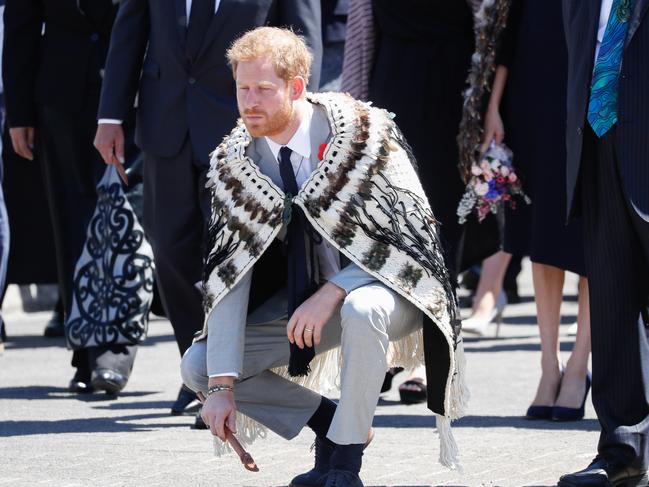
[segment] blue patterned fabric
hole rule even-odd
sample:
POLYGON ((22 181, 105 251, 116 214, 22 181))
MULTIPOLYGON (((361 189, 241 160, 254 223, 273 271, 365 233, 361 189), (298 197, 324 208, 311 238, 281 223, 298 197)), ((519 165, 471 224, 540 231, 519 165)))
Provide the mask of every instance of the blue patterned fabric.
POLYGON ((618 121, 617 110, 617 104, 619 75, 625 39, 632 10, 633 0, 614 0, 611 8, 611 12, 597 58, 594 71, 588 110, 588 120, 597 136, 601 137, 618 121))

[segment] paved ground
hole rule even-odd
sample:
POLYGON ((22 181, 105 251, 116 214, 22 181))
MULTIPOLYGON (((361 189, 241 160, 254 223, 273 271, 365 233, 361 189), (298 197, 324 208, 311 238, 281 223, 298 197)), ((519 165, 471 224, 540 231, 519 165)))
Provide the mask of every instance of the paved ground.
MULTIPOLYGON (((68 393, 65 387, 73 372, 62 340, 41 338, 40 334, 49 314, 44 312, 27 314, 13 311, 6 317, 11 340, 0 358, 0 485, 21 486, 285 486, 292 476, 310 468, 312 434, 306 431, 291 443, 272 435, 249 448, 261 469, 257 474, 245 472, 233 455, 217 458, 212 455, 209 432, 189 430, 193 418, 168 416, 168 411, 180 383, 178 368, 179 359, 168 321, 153 321, 149 340, 139 351, 131 381, 117 401, 101 396, 78 396, 68 393)), ((444 469, 437 463, 438 445, 433 418, 423 406, 402 406, 395 391, 385 395, 375 413, 376 440, 366 453, 362 475, 367 486, 419 487, 436 485, 457 486, 553 486, 561 473, 583 467, 594 455, 598 426, 589 400, 586 419, 569 425, 527 421, 521 418, 534 393, 539 374, 539 344, 530 286, 529 263, 520 279, 524 303, 508 307, 500 338, 466 340, 472 400, 469 415, 454 425, 465 471, 461 474, 444 469)), ((562 351, 570 350, 571 337, 567 336, 568 325, 574 321, 576 312, 575 279, 567 282, 562 331, 562 351)))

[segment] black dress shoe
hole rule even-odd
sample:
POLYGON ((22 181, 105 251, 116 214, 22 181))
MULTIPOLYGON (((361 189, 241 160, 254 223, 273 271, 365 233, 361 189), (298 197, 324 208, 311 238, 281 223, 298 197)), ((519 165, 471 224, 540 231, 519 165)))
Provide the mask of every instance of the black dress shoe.
POLYGON ((78 368, 75 373, 69 384, 68 388, 70 392, 82 394, 87 394, 92 393, 94 390, 91 383, 89 371, 78 368))
POLYGON ((88 356, 89 364, 91 371, 91 384, 97 390, 103 390, 110 394, 117 394, 125 387, 130 375, 137 350, 137 346, 133 345, 115 345, 108 347, 91 347, 86 349, 88 356))
POLYGON ((171 415, 195 414, 200 408, 200 403, 197 398, 195 393, 183 385, 180 389, 177 399, 173 404, 171 408, 171 415))
POLYGON ((121 391, 125 386, 129 378, 111 369, 96 369, 92 371, 91 378, 91 384, 94 389, 103 390, 108 394, 115 395, 121 391))
POLYGON ((558 483, 558 487, 649 487, 649 478, 646 470, 623 465, 610 462, 598 456, 586 469, 573 473, 562 476, 558 483))
POLYGON ((64 336, 64 321, 63 314, 56 310, 49 321, 46 325, 43 332, 44 336, 49 338, 62 337, 64 336))

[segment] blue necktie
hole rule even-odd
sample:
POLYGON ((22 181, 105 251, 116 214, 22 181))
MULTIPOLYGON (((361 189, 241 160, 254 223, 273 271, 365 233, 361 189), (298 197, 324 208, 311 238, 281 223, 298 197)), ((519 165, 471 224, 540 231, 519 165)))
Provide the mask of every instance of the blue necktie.
MULTIPOLYGON (((307 266, 306 236, 309 225, 301 209, 296 205, 290 210, 291 218, 287 226, 286 240, 288 253, 288 301, 287 310, 289 319, 298 306, 312 295, 311 294, 316 290, 309 276, 307 266)), ((292 150, 287 147, 281 147, 280 152, 279 168, 285 192, 289 197, 284 204, 291 205, 290 198, 296 195, 299 189, 291 160, 292 150)), ((302 350, 293 343, 290 347, 289 372, 290 376, 303 376, 309 373, 309 364, 315 355, 314 347, 306 347, 302 350)))
POLYGON ((189 19, 185 48, 186 57, 191 63, 195 60, 204 42, 206 33, 215 14, 215 0, 192 0, 191 12, 187 12, 189 19))
POLYGON ((611 8, 611 12, 597 58, 594 71, 587 117, 589 122, 597 136, 601 137, 618 121, 617 112, 617 107, 619 76, 624 45, 632 10, 633 0, 614 0, 611 8))

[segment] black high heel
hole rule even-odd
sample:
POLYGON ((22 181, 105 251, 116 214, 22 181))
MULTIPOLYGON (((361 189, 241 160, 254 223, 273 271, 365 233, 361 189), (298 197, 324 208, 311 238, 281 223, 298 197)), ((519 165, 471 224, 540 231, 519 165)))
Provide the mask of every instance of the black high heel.
POLYGON ((582 403, 579 408, 571 408, 556 406, 552 408, 552 420, 559 422, 575 421, 583 419, 585 412, 585 405, 592 383, 591 374, 589 371, 586 376, 586 388, 582 403))
MULTIPOLYGON (((552 419, 553 412, 554 406, 537 406, 531 405, 527 410, 525 418, 531 420, 548 420, 552 419)), ((561 364, 560 369, 560 379, 559 384, 556 395, 558 396, 565 368, 563 364, 561 364)))
POLYGON ((386 372, 384 380, 381 389, 380 393, 384 393, 388 391, 392 388, 392 384, 393 380, 396 375, 404 370, 403 367, 392 367, 386 372))

